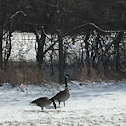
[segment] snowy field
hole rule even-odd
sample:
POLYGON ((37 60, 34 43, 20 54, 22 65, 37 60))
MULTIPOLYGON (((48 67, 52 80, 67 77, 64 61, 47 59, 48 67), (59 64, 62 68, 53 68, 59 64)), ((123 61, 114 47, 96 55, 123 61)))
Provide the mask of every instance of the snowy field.
MULTIPOLYGON (((14 87, 8 84, 4 84, 0 86, 0 126, 66 126, 64 125, 73 126, 126 126, 126 82, 108 82, 110 83, 102 82, 98 83, 92 82, 94 83, 76 82, 70 82, 72 83, 68 83, 70 87, 71 97, 66 102, 66 106, 64 107, 62 102, 60 108, 59 106, 55 111, 52 104, 51 105, 44 108, 44 112, 41 112, 41 108, 37 106, 30 106, 29 103, 30 102, 35 99, 40 97, 47 96, 50 98, 54 95, 59 91, 64 89, 64 85, 62 86, 57 85, 59 84, 49 84, 51 85, 46 84, 37 86, 33 85, 30 85, 19 87, 18 86, 14 87)), ((56 103, 57 105, 58 106, 58 103, 56 103)))

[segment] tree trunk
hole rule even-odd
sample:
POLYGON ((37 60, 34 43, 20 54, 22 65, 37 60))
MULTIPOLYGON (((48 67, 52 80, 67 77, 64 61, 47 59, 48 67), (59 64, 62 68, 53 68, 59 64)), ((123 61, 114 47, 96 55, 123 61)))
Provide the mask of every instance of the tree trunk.
POLYGON ((84 66, 84 50, 83 43, 81 43, 81 51, 82 49, 81 54, 81 60, 80 63, 81 61, 81 66, 84 66))
POLYGON ((64 62, 63 53, 63 49, 62 36, 60 33, 58 37, 59 39, 59 83, 62 84, 63 84, 64 72, 64 62))
POLYGON ((37 66, 39 70, 39 71, 42 75, 43 77, 43 62, 44 54, 43 50, 45 42, 46 37, 43 31, 42 30, 41 37, 41 38, 37 40, 38 44, 38 48, 37 57, 37 66))
POLYGON ((8 37, 6 41, 6 52, 4 58, 4 65, 5 69, 6 69, 9 58, 11 54, 12 45, 11 41, 11 37, 12 35, 11 34, 10 21, 9 19, 8 28, 8 37))
POLYGON ((0 69, 3 65, 3 64, 2 61, 3 63, 2 58, 2 28, 0 28, 0 69))
POLYGON ((52 74, 50 75, 54 76, 54 72, 53 61, 53 48, 50 56, 51 62, 51 72, 52 74))
POLYGON ((59 68, 59 83, 62 84, 63 84, 64 72, 64 62, 63 47, 62 32, 61 24, 62 25, 61 21, 62 19, 61 20, 62 15, 61 2, 61 0, 57 0, 56 3, 57 1, 57 30, 58 34, 59 46, 59 66, 58 64, 59 68))
POLYGON ((89 45, 88 41, 90 34, 88 33, 85 40, 85 44, 86 54, 86 62, 87 72, 87 76, 90 76, 91 72, 90 74, 90 64, 89 51, 89 45))
POLYGON ((120 61, 119 50, 119 44, 121 41, 123 34, 124 33, 120 32, 117 37, 114 43, 114 49, 115 63, 115 68, 116 72, 119 72, 119 65, 120 61))

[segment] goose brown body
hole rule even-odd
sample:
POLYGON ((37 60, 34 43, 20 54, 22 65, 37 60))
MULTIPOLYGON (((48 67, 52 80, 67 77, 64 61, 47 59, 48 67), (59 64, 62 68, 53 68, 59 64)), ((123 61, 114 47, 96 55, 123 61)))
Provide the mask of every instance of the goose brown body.
POLYGON ((68 99, 70 96, 69 87, 66 87, 65 90, 61 91, 58 93, 52 98, 50 99, 55 100, 56 100, 60 102, 63 102, 61 101, 65 102, 67 99, 68 101, 68 99))
POLYGON ((43 107, 47 106, 51 104, 53 102, 53 104, 56 110, 56 104, 55 104, 53 100, 52 102, 52 100, 47 97, 42 97, 40 98, 39 98, 31 102, 31 104, 36 104, 36 105, 41 107, 43 112, 43 107))

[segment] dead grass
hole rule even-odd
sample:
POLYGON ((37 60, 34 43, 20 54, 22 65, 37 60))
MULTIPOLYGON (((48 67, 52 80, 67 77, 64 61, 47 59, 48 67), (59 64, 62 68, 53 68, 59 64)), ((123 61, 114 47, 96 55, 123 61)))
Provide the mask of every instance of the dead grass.
POLYGON ((78 79, 81 81, 88 81, 86 80, 91 81, 93 82, 94 81, 98 82, 101 81, 110 81, 111 80, 118 81, 126 78, 122 77, 119 73, 113 73, 110 71, 106 72, 104 69, 103 65, 101 64, 100 64, 97 69, 95 69, 91 67, 90 70, 90 74, 88 77, 87 72, 87 67, 83 67, 81 70, 80 75, 78 79))
POLYGON ((43 75, 41 71, 36 68, 38 67, 33 66, 31 67, 28 63, 24 62, 17 62, 15 65, 15 62, 11 62, 7 68, 5 69, 1 69, 0 72, 0 81, 1 83, 5 82, 13 84, 19 84, 26 83, 39 84, 43 82, 43 75))
MULTIPOLYGON (((48 72, 47 70, 46 72, 47 68, 43 69, 45 70, 44 73, 46 75, 43 75, 43 72, 39 70, 38 69, 35 62, 24 62, 26 61, 18 62, 14 62, 10 61, 6 69, 1 69, 0 72, 0 83, 4 83, 5 82, 10 83, 14 85, 15 84, 37 84, 54 82, 58 83, 58 70, 56 70, 54 75, 53 76, 49 73, 51 73, 48 66, 48 72)), ((77 71, 78 67, 77 69, 73 68, 72 69, 73 73, 72 78, 76 78, 76 80, 81 81, 98 81, 96 82, 102 81, 116 80, 115 81, 121 80, 126 78, 123 78, 117 73, 112 74, 111 72, 108 72, 107 76, 103 73, 105 73, 104 68, 102 65, 103 64, 100 64, 97 69, 90 68, 90 74, 89 76, 87 75, 88 71, 86 66, 82 67, 80 72, 77 71)), ((68 74, 70 74, 69 71, 68 74)))

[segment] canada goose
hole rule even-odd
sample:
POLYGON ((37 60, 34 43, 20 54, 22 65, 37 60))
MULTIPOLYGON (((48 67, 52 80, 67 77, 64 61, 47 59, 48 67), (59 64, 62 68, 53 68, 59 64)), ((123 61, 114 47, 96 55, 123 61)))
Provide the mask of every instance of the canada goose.
POLYGON ((47 106, 51 104, 53 102, 53 105, 56 110, 56 106, 55 102, 50 99, 47 97, 41 97, 31 102, 30 104, 36 104, 36 105, 41 107, 41 108, 43 112, 43 107, 47 106))
POLYGON ((64 106, 65 106, 65 102, 70 96, 69 88, 67 84, 67 80, 68 76, 67 74, 65 77, 65 90, 61 91, 58 93, 53 97, 50 99, 53 101, 57 100, 59 102, 59 106, 60 106, 60 102, 64 102, 64 106))

